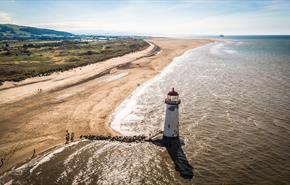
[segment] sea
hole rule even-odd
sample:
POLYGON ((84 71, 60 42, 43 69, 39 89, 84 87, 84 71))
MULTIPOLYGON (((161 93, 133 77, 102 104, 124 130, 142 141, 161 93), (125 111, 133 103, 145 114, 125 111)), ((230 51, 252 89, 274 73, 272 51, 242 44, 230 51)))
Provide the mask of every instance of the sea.
POLYGON ((126 143, 103 141, 90 141, 84 140, 57 147, 7 172, 0 177, 0 184, 90 184, 94 185, 125 184, 175 185, 182 184, 205 185, 251 185, 290 185, 290 36, 225 36, 221 42, 216 42, 197 48, 186 51, 183 55, 177 57, 158 75, 137 88, 116 110, 112 117, 111 127, 123 135, 148 135, 161 130, 163 126, 166 94, 174 87, 179 94, 181 101, 179 109, 180 120, 180 136, 183 141, 182 149, 181 163, 185 162, 192 167, 187 169, 194 175, 190 178, 184 178, 181 174, 180 169, 167 148, 151 143, 126 143))

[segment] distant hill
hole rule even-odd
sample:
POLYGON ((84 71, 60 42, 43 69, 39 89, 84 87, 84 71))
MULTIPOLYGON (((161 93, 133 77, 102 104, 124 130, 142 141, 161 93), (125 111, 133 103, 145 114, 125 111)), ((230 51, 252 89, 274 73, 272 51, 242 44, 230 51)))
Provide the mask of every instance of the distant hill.
POLYGON ((11 39, 44 39, 63 38, 67 38, 74 37, 75 35, 71 33, 67 32, 59 31, 48 29, 38 28, 34 27, 22 26, 10 24, 0 24, 0 40, 11 39))

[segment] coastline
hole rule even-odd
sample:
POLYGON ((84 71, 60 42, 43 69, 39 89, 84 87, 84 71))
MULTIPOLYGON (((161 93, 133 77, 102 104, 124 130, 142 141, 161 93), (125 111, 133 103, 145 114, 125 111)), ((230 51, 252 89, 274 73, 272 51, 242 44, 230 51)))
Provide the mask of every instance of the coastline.
POLYGON ((207 44, 214 41, 209 39, 196 39, 151 38, 148 41, 159 46, 161 50, 157 53, 152 54, 153 45, 142 51, 107 60, 99 63, 78 68, 61 73, 57 73, 46 77, 34 78, 26 80, 19 86, 13 87, 0 91, 1 108, 0 112, 3 116, 0 121, 1 132, 0 155, 4 154, 7 159, 0 170, 0 174, 14 166, 29 158, 32 154, 34 148, 37 154, 64 143, 65 131, 74 132, 76 138, 84 134, 120 135, 110 127, 111 115, 120 104, 124 100, 141 84, 155 76, 176 57, 181 55, 187 50, 207 44), (42 94, 35 94, 36 88, 43 88, 42 94))

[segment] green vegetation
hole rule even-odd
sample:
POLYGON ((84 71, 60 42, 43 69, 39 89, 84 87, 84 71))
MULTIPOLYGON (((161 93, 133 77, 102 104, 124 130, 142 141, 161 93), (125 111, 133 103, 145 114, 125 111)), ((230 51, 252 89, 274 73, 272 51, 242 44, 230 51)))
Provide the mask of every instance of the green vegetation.
POLYGON ((76 36, 72 34, 67 32, 51 30, 49 29, 44 29, 31 27, 23 26, 8 24, 0 24, 0 40, 17 39, 42 39, 61 38, 71 38, 76 36))
POLYGON ((58 40, 54 41, 0 41, 0 84, 6 81, 18 81, 35 76, 47 75, 53 72, 69 70, 73 68, 99 62, 111 58, 121 56, 128 53, 144 49, 150 44, 140 39, 130 39, 118 39, 110 41, 94 41, 90 42, 72 41, 62 41, 58 40))

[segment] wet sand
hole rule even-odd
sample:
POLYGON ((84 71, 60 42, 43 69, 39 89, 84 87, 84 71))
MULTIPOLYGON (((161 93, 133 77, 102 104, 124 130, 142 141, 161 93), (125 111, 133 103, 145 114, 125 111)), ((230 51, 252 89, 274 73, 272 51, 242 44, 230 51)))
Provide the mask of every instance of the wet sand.
POLYGON ((110 128, 110 115, 121 102, 140 84, 158 74, 175 57, 183 54, 186 50, 212 42, 212 40, 197 40, 165 38, 153 38, 148 41, 152 43, 148 48, 144 50, 94 64, 59 73, 55 73, 48 76, 31 78, 17 83, 6 83, 0 87, 0 157, 4 159, 4 164, 0 169, 0 173, 31 157, 35 148, 37 154, 65 142, 65 131, 74 132, 76 138, 85 134, 120 135, 110 128), (156 50, 156 45, 160 47, 160 51, 156 50))

